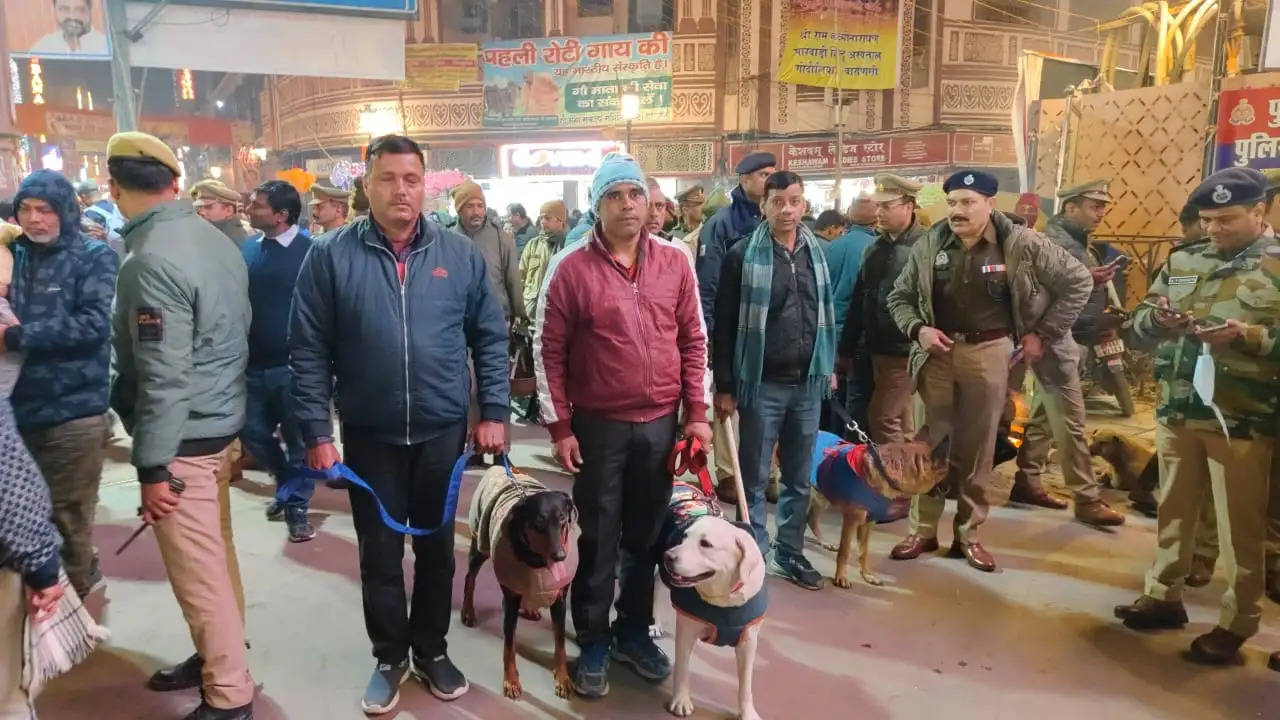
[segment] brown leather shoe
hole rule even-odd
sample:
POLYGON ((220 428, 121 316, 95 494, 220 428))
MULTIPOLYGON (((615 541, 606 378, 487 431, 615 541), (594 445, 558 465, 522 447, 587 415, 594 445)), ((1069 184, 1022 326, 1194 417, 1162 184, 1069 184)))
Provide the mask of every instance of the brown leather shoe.
POLYGON ((964 557, 972 568, 985 572, 993 572, 996 568, 996 564, 992 555, 978 542, 963 542, 955 540, 948 553, 950 557, 964 557))
POLYGON ((1077 502, 1074 510, 1076 519, 1086 524, 1099 527, 1118 526, 1124 524, 1125 520, 1124 516, 1113 510, 1101 499, 1084 502, 1077 502))
POLYGON ((1010 502, 1058 510, 1068 508, 1068 502, 1052 495, 1042 488, 1015 483, 1010 495, 1010 502))
POLYGON ((1173 629, 1182 628, 1188 621, 1185 608, 1180 601, 1163 601, 1144 594, 1131 604, 1115 606, 1114 611, 1115 617, 1122 620, 1128 628, 1140 630, 1173 629))
POLYGON ((1192 641, 1189 649, 1188 658, 1194 662, 1212 665, 1224 665, 1238 661, 1240 657, 1239 651, 1246 639, 1220 627, 1215 626, 1210 632, 1200 635, 1192 641))
POLYGON ((1193 555, 1191 562, 1191 569, 1185 580, 1186 585, 1190 587, 1202 587, 1208 584, 1211 580, 1214 572, 1215 560, 1198 555, 1193 555))
POLYGON ((737 496, 736 485, 733 477, 727 477, 718 481, 716 488, 716 496, 721 502, 731 506, 737 504, 737 496))
POLYGON ((914 559, 923 553, 936 551, 939 547, 936 537, 927 538, 914 534, 909 534, 904 540, 894 546, 889 557, 896 560, 905 560, 914 559))
POLYGON ((1280 651, 1270 653, 1268 664, 1269 669, 1280 672, 1280 651))

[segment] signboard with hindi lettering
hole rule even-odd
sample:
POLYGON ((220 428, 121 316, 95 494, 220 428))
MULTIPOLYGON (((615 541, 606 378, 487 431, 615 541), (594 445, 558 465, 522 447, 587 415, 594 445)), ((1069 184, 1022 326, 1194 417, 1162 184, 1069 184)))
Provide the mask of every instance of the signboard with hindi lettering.
POLYGON ((670 32, 655 33, 590 37, 555 37, 488 43, 483 48, 484 108, 484 127, 501 128, 571 127, 621 123, 620 95, 633 92, 640 97, 638 122, 663 122, 672 119, 672 41, 670 32))
POLYGON ((471 43, 428 43, 405 45, 405 85, 414 89, 457 92, 462 82, 473 82, 478 75, 478 45, 471 43))
POLYGON ((891 89, 897 84, 900 51, 901 3, 896 0, 787 0, 783 11, 788 13, 784 49, 779 61, 778 81, 803 85, 849 89, 891 89))
POLYGON ((1222 90, 1219 100, 1219 115, 1216 132, 1214 162, 1215 171, 1229 167, 1280 168, 1280 86, 1222 90))

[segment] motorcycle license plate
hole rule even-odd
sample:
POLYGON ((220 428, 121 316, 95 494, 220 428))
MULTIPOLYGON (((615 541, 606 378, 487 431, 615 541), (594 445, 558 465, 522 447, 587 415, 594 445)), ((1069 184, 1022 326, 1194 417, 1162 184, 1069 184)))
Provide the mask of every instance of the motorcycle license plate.
POLYGON ((1107 356, 1124 354, 1125 348, 1124 343, 1122 339, 1113 339, 1100 344, 1097 351, 1098 355, 1107 356))

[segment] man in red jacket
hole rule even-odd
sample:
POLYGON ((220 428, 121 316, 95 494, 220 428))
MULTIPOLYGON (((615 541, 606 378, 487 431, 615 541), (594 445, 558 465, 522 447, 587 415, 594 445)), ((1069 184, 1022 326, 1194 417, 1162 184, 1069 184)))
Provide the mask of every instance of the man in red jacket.
POLYGON ((573 492, 580 522, 579 567, 569 599, 581 652, 574 673, 575 690, 584 697, 601 697, 608 693, 607 673, 610 654, 649 680, 659 681, 670 674, 670 661, 647 634, 653 621, 654 552, 672 487, 667 463, 678 429, 677 413, 683 402, 684 432, 708 444, 705 333, 694 273, 686 252, 644 230, 649 210, 646 178, 632 157, 611 152, 593 177, 590 196, 599 221, 582 241, 554 257, 547 272, 544 300, 535 319, 535 366, 542 416, 550 431, 557 460, 576 477, 573 492), (608 624, 619 557, 622 577, 614 628, 608 624))

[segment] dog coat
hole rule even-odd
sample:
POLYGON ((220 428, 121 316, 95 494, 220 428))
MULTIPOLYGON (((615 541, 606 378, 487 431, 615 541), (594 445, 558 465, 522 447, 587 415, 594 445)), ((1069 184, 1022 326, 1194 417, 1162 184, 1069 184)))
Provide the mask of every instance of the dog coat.
MULTIPOLYGON (((673 606, 678 612, 706 624, 702 640, 713 645, 735 647, 745 631, 762 620, 768 605, 767 587, 762 586, 760 591, 741 606, 725 607, 707 603, 694 587, 675 587, 663 562, 659 564, 659 571, 664 583, 668 586, 673 606)), ((698 487, 678 480, 674 485, 662 533, 664 552, 682 543, 686 532, 697 520, 707 517, 723 518, 723 513, 713 500, 698 487)), ((735 524, 750 532, 750 528, 735 524)))
POLYGON ((503 474, 493 473, 484 476, 472 500, 468 517, 478 551, 492 559, 496 576, 500 585, 521 597, 521 606, 528 611, 549 607, 572 581, 578 565, 576 534, 572 532, 566 547, 566 557, 563 561, 551 563, 545 567, 531 567, 517 558, 508 533, 508 517, 512 508, 527 494, 545 492, 547 488, 532 478, 517 473, 514 478, 503 474))
POLYGON ((834 434, 820 431, 816 440, 812 464, 811 485, 835 506, 855 506, 867 509, 869 520, 880 522, 887 518, 891 500, 873 489, 864 479, 861 473, 868 459, 866 445, 846 442, 834 434))

